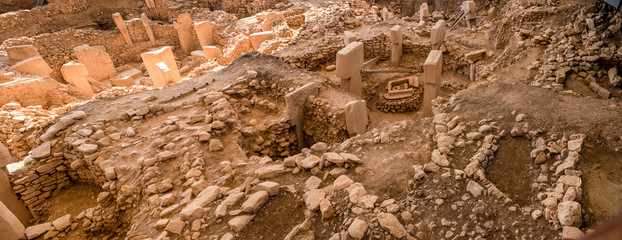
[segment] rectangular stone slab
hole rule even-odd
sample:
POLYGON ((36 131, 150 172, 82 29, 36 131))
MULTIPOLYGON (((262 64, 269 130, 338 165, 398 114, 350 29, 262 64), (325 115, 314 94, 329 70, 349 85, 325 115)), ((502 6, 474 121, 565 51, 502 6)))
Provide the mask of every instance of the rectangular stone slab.
POLYGON ((427 83, 436 84, 440 85, 441 81, 442 63, 442 52, 439 50, 432 50, 429 54, 424 64, 424 82, 427 83))
POLYGON ((64 79, 68 82, 77 87, 79 92, 85 96, 92 97, 94 93, 92 88, 90 84, 87 79, 88 77, 88 71, 85 65, 80 63, 74 62, 70 62, 63 65, 61 69, 62 74, 64 79))
POLYGON ((347 79, 358 73, 360 74, 364 61, 364 47, 363 43, 359 42, 352 42, 338 52, 336 58, 336 76, 343 79, 347 79))
POLYGON ((439 49, 441 44, 443 43, 446 31, 446 27, 445 22, 444 20, 440 20, 432 27, 431 32, 431 43, 434 49, 437 50, 439 49))
POLYGON ((345 107, 346 119, 346 124, 347 130, 350 135, 361 134, 365 134, 368 123, 368 113, 365 100, 357 100, 353 101, 347 103, 345 107))
POLYGON ((402 55, 402 51, 403 35, 401 26, 397 25, 393 26, 390 31, 391 49, 391 64, 395 66, 399 66, 399 63, 402 55))
POLYGON ((168 46, 154 51, 144 53, 140 54, 142 59, 155 87, 162 87, 166 86, 169 82, 178 82, 181 78, 179 71, 176 64, 175 58, 172 51, 172 47, 168 46))
POLYGON ((209 45, 213 44, 213 28, 211 22, 206 21, 202 21, 194 24, 194 27, 201 47, 209 46, 209 45))
POLYGON ((131 38, 125 22, 119 12, 112 14, 113 21, 114 21, 117 27, 120 31, 127 44, 132 44, 133 42, 131 38))
POLYGON ((356 37, 355 33, 354 33, 350 31, 345 31, 344 34, 344 41, 345 45, 347 45, 351 43, 356 41, 356 37))
MULTIPOLYGON (((11 240, 17 240, 21 238, 24 234, 25 230, 24 226, 14 214, 0 201, 0 234, 2 234, 2 239, 11 240)), ((0 191, 1 193, 5 191, 0 191)))
POLYGON ((153 44, 157 43, 155 41, 155 36, 152 27, 151 27, 149 19, 145 13, 142 13, 140 19, 146 31, 151 43, 153 44))
POLYGON ((313 82, 305 85, 285 95, 286 111, 291 122, 291 124, 295 126, 298 146, 300 150, 303 146, 304 142, 303 129, 304 105, 309 95, 318 95, 320 86, 317 82, 313 82))
POLYGON ((74 51, 77 56, 79 62, 85 65, 88 71, 89 76, 99 81, 104 80, 117 74, 117 72, 113 62, 109 55, 105 52, 95 47, 90 47, 86 44, 74 47, 74 51))
POLYGON ((263 42, 267 40, 272 39, 274 35, 273 31, 266 31, 262 32, 254 33, 248 36, 251 42, 252 47, 256 50, 260 47, 263 42))
POLYGON ((19 45, 15 46, 7 47, 6 49, 9 59, 14 60, 20 61, 37 56, 40 56, 39 52, 38 52, 34 46, 30 45, 19 45))
POLYGON ((467 20, 472 20, 477 18, 476 6, 474 1, 464 1, 462 7, 469 10, 470 12, 466 17, 467 20))
POLYGON ((204 55, 207 59, 211 60, 215 59, 217 57, 222 55, 222 52, 218 47, 214 46, 206 46, 204 47, 203 48, 204 55))
POLYGON ((39 76, 43 76, 48 77, 53 71, 45 61, 44 59, 39 56, 36 56, 31 58, 26 59, 18 63, 12 67, 12 70, 28 74, 39 76))

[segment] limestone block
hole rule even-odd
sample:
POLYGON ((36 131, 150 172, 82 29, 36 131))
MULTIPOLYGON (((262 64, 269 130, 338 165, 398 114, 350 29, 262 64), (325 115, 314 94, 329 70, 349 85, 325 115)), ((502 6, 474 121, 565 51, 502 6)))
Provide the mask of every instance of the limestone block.
POLYGON ((2 237, 2 239, 11 240, 17 240, 21 238, 24 234, 25 230, 24 226, 14 214, 0 201, 0 234, 2 237))
POLYGON ((168 83, 173 82, 173 83, 178 82, 181 78, 179 71, 176 64, 175 58, 172 51, 172 47, 168 46, 150 52, 142 53, 141 56, 142 59, 155 87, 165 87, 168 83))
POLYGON ((13 162, 14 162, 15 159, 14 158, 10 153, 8 149, 0 142, 0 169, 4 168, 7 165, 13 162))
POLYGON ((351 43, 356 41, 356 34, 350 31, 345 31, 344 34, 344 41, 345 45, 349 45, 351 43))
POLYGON ((203 21, 194 24, 194 27, 201 47, 205 47, 210 45, 213 44, 213 28, 211 22, 207 21, 203 21))
POLYGON ((99 81, 107 79, 117 74, 113 61, 107 53, 97 48, 86 45, 80 45, 73 49, 77 57, 79 62, 85 65, 89 74, 89 76, 99 81))
POLYGON ((28 74, 40 76, 45 76, 49 77, 49 74, 53 71, 43 58, 39 56, 34 57, 23 60, 12 67, 11 71, 16 71, 28 74))
POLYGON ((206 59, 212 60, 216 58, 217 57, 222 55, 222 52, 218 47, 214 46, 204 46, 203 48, 203 52, 206 59))
POLYGON ((291 122, 296 128, 296 133, 298 146, 300 149, 304 142, 303 127, 304 105, 309 95, 318 95, 320 86, 317 82, 313 82, 305 85, 285 95, 286 110, 291 122))
POLYGON ((434 49, 438 50, 442 44, 444 40, 446 31, 446 25, 444 20, 439 20, 431 29, 431 43, 434 49))
POLYGON ((137 83, 135 83, 137 79, 143 76, 143 72, 139 70, 128 65, 125 65, 125 67, 123 70, 119 70, 119 74, 115 75, 115 76, 110 78, 111 83, 115 86, 120 86, 124 87, 131 86, 135 85, 137 83))
POLYGON ((193 22, 190 13, 186 13, 179 15, 178 19, 173 23, 174 27, 177 31, 182 51, 187 54, 188 54, 192 51, 194 43, 192 31, 193 22))
POLYGON ((366 128, 368 124, 368 112, 366 105, 366 101, 362 100, 355 100, 357 101, 352 101, 346 104, 345 110, 346 114, 346 125, 348 133, 352 135, 358 134, 362 134, 366 132, 366 128))
POLYGON ((264 41, 271 39, 275 36, 274 35, 273 31, 263 31, 265 32, 254 33, 250 35, 249 36, 253 49, 258 50, 261 45, 264 41))
POLYGON ((155 41, 155 36, 152 27, 151 27, 149 19, 145 13, 142 13, 140 19, 146 31, 151 43, 153 44, 157 43, 155 41))
POLYGON ((132 44, 133 42, 131 38, 125 22, 123 18, 120 14, 121 13, 115 12, 117 13, 112 14, 113 21, 114 21, 117 27, 120 31, 123 37, 127 44, 132 44))
POLYGON ((94 93, 92 88, 90 84, 87 79, 88 75, 88 71, 85 65, 80 63, 74 62, 70 62, 63 65, 61 69, 62 74, 64 79, 68 82, 77 87, 79 92, 84 95, 88 97, 92 97, 94 93))
POLYGON ((30 45, 19 45, 15 46, 7 47, 6 49, 9 59, 14 60, 21 61, 30 58, 38 56, 40 56, 39 52, 38 52, 34 46, 30 45))
POLYGON ((419 10, 420 21, 424 21, 424 23, 429 16, 430 16, 428 4, 426 3, 422 3, 419 10))
POLYGON ((262 24, 261 23, 262 31, 272 31, 272 26, 271 26, 273 23, 281 21, 286 19, 285 18, 284 15, 281 13, 278 14, 274 12, 268 12, 266 16, 262 24))
POLYGON ((466 19, 469 20, 473 20, 477 18, 476 6, 474 1, 464 1, 462 7, 470 11, 469 14, 466 15, 466 19))
POLYGON ((403 35, 401 26, 397 25, 393 26, 390 31, 391 49, 391 64, 395 66, 399 66, 399 63, 402 55, 402 51, 403 35))
POLYGON ((423 111, 424 117, 428 117, 433 116, 432 107, 432 101, 440 94, 441 90, 441 83, 442 61, 442 52, 439 50, 432 50, 428 56, 424 64, 424 90, 423 107, 423 111))
POLYGON ((338 52, 336 58, 336 76, 343 79, 347 79, 350 78, 361 71, 364 61, 364 47, 363 43, 359 42, 352 42, 338 52))

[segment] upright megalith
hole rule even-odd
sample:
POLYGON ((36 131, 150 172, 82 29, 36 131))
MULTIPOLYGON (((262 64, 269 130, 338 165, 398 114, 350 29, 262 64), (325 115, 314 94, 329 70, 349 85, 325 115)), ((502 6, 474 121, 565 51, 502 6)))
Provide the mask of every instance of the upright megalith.
POLYGON ((261 25, 262 31, 273 31, 272 24, 286 19, 282 13, 268 12, 270 13, 267 13, 264 20, 261 25))
POLYGON ((427 3, 423 3, 420 5, 419 12, 419 17, 420 21, 427 22, 430 15, 429 8, 427 3))
POLYGON ((344 34, 344 41, 345 45, 347 45, 351 43, 356 41, 356 34, 350 31, 345 31, 344 34))
POLYGON ((89 73, 89 77, 99 81, 107 79, 117 74, 114 64, 112 60, 108 54, 100 49, 92 47, 85 44, 76 47, 73 49, 78 58, 78 62, 83 63, 89 73))
POLYGON ((19 220, 1 201, 0 204, 0 235, 2 239, 9 240, 16 240, 20 239, 24 236, 25 228, 23 224, 19 220))
POLYGON ((213 27, 210 21, 202 21, 202 22, 194 23, 194 28, 198 38, 201 47, 205 47, 213 44, 213 27))
POLYGON ((142 59, 154 86, 157 87, 163 87, 172 82, 174 83, 179 81, 181 78, 172 50, 172 47, 168 46, 159 49, 141 54, 142 59))
POLYGON ((20 61, 34 57, 39 56, 41 56, 40 55, 36 48, 32 45, 18 45, 16 46, 6 47, 6 51, 10 60, 15 60, 20 61))
POLYGON ((188 55, 193 49, 194 42, 192 32, 193 22, 190 13, 181 14, 173 24, 178 34, 179 39, 182 51, 188 55))
POLYGON ((302 149, 304 145, 303 125, 304 121, 304 106, 306 101, 309 96, 314 95, 318 95, 320 86, 317 82, 313 82, 305 85, 285 95, 286 111, 290 120, 291 124, 295 126, 298 148, 298 149, 302 149))
POLYGON ((391 51, 391 64, 398 67, 402 56, 403 46, 403 38, 402 27, 398 25, 393 26, 390 31, 391 51))
POLYGON ((444 20, 440 20, 432 27, 431 32, 431 37, 430 35, 432 48, 434 50, 439 50, 441 45, 443 44, 446 32, 446 24, 444 20))
POLYGON ((475 2, 473 1, 466 1, 462 3, 462 8, 468 10, 468 14, 466 14, 465 19, 467 23, 467 27, 472 28, 474 28, 476 25, 476 21, 477 15, 475 2))
POLYGON ((369 123, 368 118, 368 112, 365 100, 356 100, 347 103, 345 107, 346 121, 346 126, 347 130, 350 135, 363 134, 366 132, 368 123, 369 123))
POLYGON ((440 94, 441 88, 442 59, 442 52, 439 50, 432 50, 429 54, 424 64, 424 88, 423 111, 424 117, 430 117, 434 115, 432 111, 432 101, 440 94))
POLYGON ((151 44, 155 44, 156 43, 155 38, 155 36, 152 28, 150 24, 150 20, 149 19, 145 13, 142 13, 140 19, 143 25, 150 40, 151 44))
POLYGON ((35 56, 21 61, 12 67, 12 70, 24 73, 33 75, 49 77, 53 71, 44 59, 39 56, 35 56))
POLYGON ((248 36, 251 42, 253 49, 258 50, 262 43, 267 40, 272 39, 274 36, 274 32, 272 31, 266 31, 262 32, 254 33, 248 36))
POLYGON ((216 58, 217 57, 222 55, 222 50, 215 46, 205 46, 204 48, 203 46, 203 51, 205 58, 209 59, 207 60, 212 60, 216 58))
POLYGON ((68 82, 77 87, 79 92, 84 95, 88 97, 93 97, 94 93, 88 80, 88 71, 85 65, 81 63, 74 62, 70 62, 62 65, 61 71, 63 78, 68 82))
POLYGON ((363 66, 364 60, 364 47, 363 43, 359 42, 353 42, 348 45, 337 53, 336 60, 336 74, 341 80, 341 88, 353 94, 358 96, 362 96, 362 82, 361 71, 363 66))
POLYGON ((133 42, 130 35, 125 22, 123 18, 120 13, 117 12, 111 15, 115 24, 120 31, 124 39, 127 44, 132 44, 133 42))

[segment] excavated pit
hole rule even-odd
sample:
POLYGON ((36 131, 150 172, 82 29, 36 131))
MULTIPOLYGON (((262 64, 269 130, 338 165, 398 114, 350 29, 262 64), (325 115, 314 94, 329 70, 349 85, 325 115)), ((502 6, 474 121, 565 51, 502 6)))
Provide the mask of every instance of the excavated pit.
POLYGON ((609 220, 619 214, 622 207, 622 163, 620 160, 622 156, 619 152, 612 151, 603 147, 598 144, 591 142, 583 151, 582 159, 579 163, 580 168, 583 172, 583 181, 585 186, 582 195, 582 202, 586 208, 583 210, 585 213, 584 219, 586 227, 592 227, 598 224, 609 220))
POLYGON ((522 206, 528 206, 535 202, 535 195, 531 187, 533 180, 537 175, 533 176, 534 164, 530 156, 531 148, 531 142, 525 138, 506 138, 500 142, 499 148, 496 153, 493 161, 486 170, 487 177, 500 190, 515 202, 522 206))

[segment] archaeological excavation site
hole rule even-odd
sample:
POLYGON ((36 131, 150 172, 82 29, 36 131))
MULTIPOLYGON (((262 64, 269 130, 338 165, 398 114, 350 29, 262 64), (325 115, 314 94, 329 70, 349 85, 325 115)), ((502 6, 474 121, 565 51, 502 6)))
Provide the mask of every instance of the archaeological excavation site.
POLYGON ((0 0, 0 240, 231 240, 235 239, 296 240, 414 239, 419 240, 531 240, 622 240, 622 0, 95 0, 0 0))

